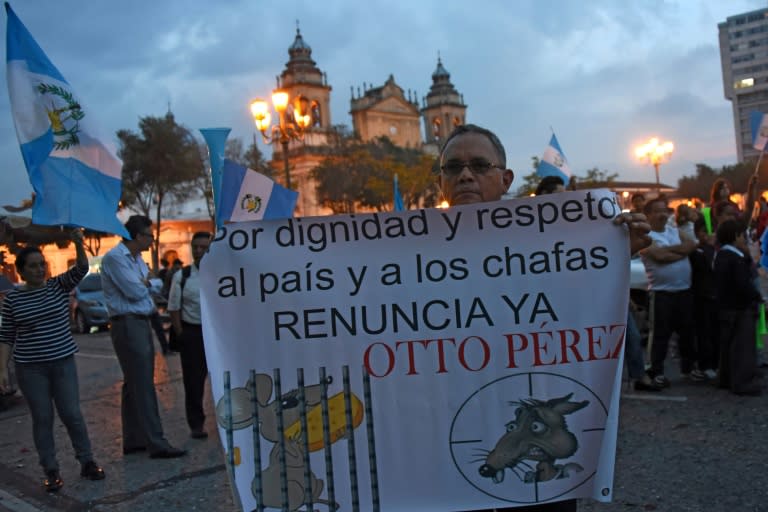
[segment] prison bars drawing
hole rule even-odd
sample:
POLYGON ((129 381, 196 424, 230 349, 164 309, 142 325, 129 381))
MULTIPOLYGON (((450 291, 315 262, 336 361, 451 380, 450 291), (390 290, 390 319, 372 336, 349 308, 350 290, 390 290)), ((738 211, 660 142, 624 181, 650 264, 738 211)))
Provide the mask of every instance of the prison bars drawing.
MULTIPOLYGON (((345 429, 345 437, 347 442, 348 464, 353 512, 359 512, 361 508, 358 483, 357 453, 355 443, 352 404, 352 394, 349 367, 345 365, 342 370, 345 429)), ((369 464, 369 478, 371 489, 371 511, 380 512, 380 503, 371 387, 369 374, 362 368, 364 420, 369 464)), ((264 502, 259 411, 259 405, 256 394, 256 370, 250 370, 247 390, 250 398, 254 452, 254 475, 252 489, 257 505, 255 511, 262 512, 267 508, 264 502)), ((327 500, 331 503, 336 503, 329 412, 327 391, 328 381, 326 367, 320 367, 319 372, 321 395, 320 400, 327 500)), ((304 510, 313 510, 312 479, 309 451, 307 409, 303 368, 297 368, 297 392, 301 431, 300 440, 302 447, 304 467, 304 510)), ((280 368, 273 369, 274 398, 279 436, 279 462, 281 511, 290 512, 285 448, 285 432, 280 368)), ((235 481, 235 453, 231 397, 230 372, 224 371, 225 434, 227 471, 234 493, 236 507, 243 511, 235 481)))

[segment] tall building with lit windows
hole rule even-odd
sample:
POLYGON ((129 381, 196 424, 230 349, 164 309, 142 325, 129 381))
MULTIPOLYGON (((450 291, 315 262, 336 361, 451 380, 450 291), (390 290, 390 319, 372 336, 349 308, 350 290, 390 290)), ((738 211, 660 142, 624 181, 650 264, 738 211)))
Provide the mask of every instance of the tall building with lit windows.
POLYGON ((728 17, 726 21, 718 24, 721 61, 723 78, 724 96, 731 101, 738 159, 740 162, 758 156, 759 152, 752 147, 752 141, 749 118, 750 111, 756 110, 768 114, 768 7, 728 17))

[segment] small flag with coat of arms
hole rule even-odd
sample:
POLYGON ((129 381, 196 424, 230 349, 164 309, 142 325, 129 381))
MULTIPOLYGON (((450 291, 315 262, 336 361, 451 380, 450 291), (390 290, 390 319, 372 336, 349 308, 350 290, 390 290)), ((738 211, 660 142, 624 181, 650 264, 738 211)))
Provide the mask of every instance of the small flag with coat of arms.
POLYGON ((291 218, 298 198, 298 192, 285 188, 268 177, 225 158, 222 174, 221 189, 219 204, 219 210, 216 214, 217 229, 221 227, 226 222, 242 222, 256 220, 265 220, 291 218))
POLYGON ((7 23, 7 78, 11 109, 22 154, 35 195, 32 211, 32 221, 37 224, 78 226, 128 237, 128 233, 118 219, 116 214, 121 194, 121 179, 122 163, 111 149, 97 133, 90 120, 89 111, 60 72, 52 63, 6 1, 7 23))
POLYGON ((559 176, 567 187, 571 176, 571 171, 554 133, 553 133, 549 144, 545 150, 537 170, 537 174, 541 177, 552 176, 559 176))

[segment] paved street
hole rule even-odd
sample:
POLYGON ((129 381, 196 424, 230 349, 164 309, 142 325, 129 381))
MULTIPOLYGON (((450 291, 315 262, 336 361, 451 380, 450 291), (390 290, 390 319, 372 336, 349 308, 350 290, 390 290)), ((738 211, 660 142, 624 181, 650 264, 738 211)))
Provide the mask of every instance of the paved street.
MULTIPOLYGON (((183 411, 183 393, 178 355, 157 358, 156 380, 165 432, 173 444, 190 450, 188 457, 172 460, 151 460, 145 455, 122 456, 120 440, 119 397, 121 374, 107 333, 76 336, 81 349, 77 359, 80 373, 82 402, 98 461, 104 466, 108 478, 101 482, 82 481, 63 426, 56 423, 58 450, 65 486, 57 495, 46 495, 40 484, 41 474, 32 442, 30 417, 23 402, 0 414, 0 512, 73 511, 121 511, 154 512, 161 510, 235 511, 218 441, 214 436, 203 442, 189 439, 183 411)), ((625 389, 622 400, 620 431, 613 504, 601 504, 585 501, 579 507, 580 512, 658 511, 768 512, 768 483, 764 480, 768 454, 768 395, 752 398, 734 396, 705 383, 686 383, 673 373, 675 362, 668 362, 673 387, 660 394, 639 394, 625 389)), ((207 431, 215 433, 212 416, 209 412, 207 431)))
MULTIPOLYGON (((179 356, 156 356, 156 382, 164 429, 171 443, 189 450, 189 454, 182 459, 152 460, 145 453, 123 457, 121 444, 120 401, 121 372, 107 332, 75 336, 81 350, 77 356, 83 413, 87 421, 96 459, 104 467, 107 479, 97 482, 82 480, 64 427, 57 419, 56 430, 57 449, 65 486, 57 495, 47 495, 41 488, 41 473, 31 436, 31 420, 25 404, 21 403, 0 414, 0 511, 10 510, 23 512, 44 511, 135 511, 182 510, 229 511, 234 509, 220 445, 216 435, 202 441, 190 439, 184 416, 183 393, 179 356)), ((214 417, 209 416, 207 430, 215 435, 214 417)), ((206 409, 212 410, 210 402, 206 409)))

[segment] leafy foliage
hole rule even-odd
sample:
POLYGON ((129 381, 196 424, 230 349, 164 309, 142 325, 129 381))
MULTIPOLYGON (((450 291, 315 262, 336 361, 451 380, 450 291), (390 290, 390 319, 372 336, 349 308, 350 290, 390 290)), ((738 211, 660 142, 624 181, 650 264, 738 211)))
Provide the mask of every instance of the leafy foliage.
POLYGON ((436 205, 439 195, 435 170, 436 159, 415 149, 396 147, 389 138, 383 137, 364 143, 348 134, 338 133, 328 156, 311 172, 318 185, 318 199, 322 205, 337 213, 353 213, 359 208, 369 208, 379 212, 392 210, 394 174, 398 175, 399 186, 405 208, 436 205))
MULTIPOLYGON (((537 174, 536 167, 532 172, 524 176, 522 176, 523 184, 516 189, 515 196, 520 197, 528 196, 534 193, 538 185, 542 178, 537 174)), ((533 158, 537 160, 535 156, 533 158)))
POLYGON ((726 179, 732 184, 733 188, 732 193, 746 193, 748 184, 750 178, 754 172, 756 163, 754 159, 743 162, 732 165, 726 165, 718 170, 701 163, 697 164, 695 174, 691 176, 684 176, 678 180, 678 191, 681 196, 686 197, 699 199, 703 204, 708 204, 710 200, 710 191, 714 181, 720 178, 726 179))
POLYGON ((139 120, 139 134, 125 129, 116 132, 120 143, 119 155, 123 161, 123 204, 131 207, 154 220, 156 236, 152 249, 152 258, 153 268, 157 269, 157 254, 164 202, 166 199, 180 201, 188 200, 197 189, 200 177, 204 172, 199 145, 188 129, 178 124, 172 113, 168 112, 164 117, 147 116, 139 120))
POLYGON ((586 171, 586 176, 583 178, 577 178, 579 188, 589 188, 598 185, 602 185, 613 182, 618 177, 618 173, 610 173, 607 171, 595 167, 586 171))

